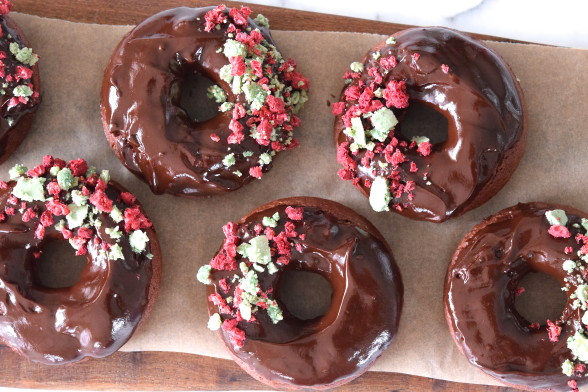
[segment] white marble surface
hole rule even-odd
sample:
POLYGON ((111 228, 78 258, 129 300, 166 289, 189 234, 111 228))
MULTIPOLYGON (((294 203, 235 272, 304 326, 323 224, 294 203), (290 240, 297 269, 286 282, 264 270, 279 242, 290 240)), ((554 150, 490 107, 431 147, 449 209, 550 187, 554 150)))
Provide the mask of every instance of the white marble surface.
POLYGON ((556 1, 536 0, 411 0, 400 1, 396 0, 263 0, 246 0, 243 2, 277 6, 288 8, 343 15, 367 19, 415 25, 441 25, 465 31, 487 34, 533 42, 588 49, 588 0, 560 0, 556 1))
MULTIPOLYGON (((295 9, 342 15, 367 19, 415 25, 441 25, 465 31, 487 34, 533 42, 588 49, 588 0, 560 0, 556 2, 541 0, 455 0, 443 1, 435 0, 407 1, 399 2, 395 0, 363 0, 359 1, 343 0, 240 0, 247 3, 269 5, 295 9)), ((0 387, 0 392, 32 392, 37 390, 6 388, 0 387)))

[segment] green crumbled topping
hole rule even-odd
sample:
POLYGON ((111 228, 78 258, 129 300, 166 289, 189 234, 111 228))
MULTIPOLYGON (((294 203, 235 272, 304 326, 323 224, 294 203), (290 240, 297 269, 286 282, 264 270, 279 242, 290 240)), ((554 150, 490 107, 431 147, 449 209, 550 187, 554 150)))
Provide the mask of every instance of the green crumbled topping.
POLYGON ((122 236, 123 235, 118 226, 113 227, 115 228, 108 228, 108 226, 105 230, 106 234, 108 234, 111 238, 116 240, 121 238, 122 236))
POLYGON ((147 244, 149 242, 149 238, 145 232, 141 230, 135 230, 130 233, 129 238, 129 242, 132 250, 136 253, 140 253, 146 250, 147 244))
POLYGON ((61 170, 60 167, 56 166, 52 166, 49 171, 49 174, 54 177, 56 177, 60 170, 61 170))
POLYGON ((117 206, 113 206, 111 212, 110 211, 110 216, 113 220, 115 223, 119 223, 124 219, 123 215, 117 206))
POLYGON ((568 339, 567 344, 568 349, 572 352, 573 356, 583 362, 588 362, 588 339, 583 335, 577 331, 574 335, 568 339))
POLYGON ((236 161, 235 158, 234 153, 229 153, 231 154, 227 154, 223 159, 222 162, 225 167, 229 167, 234 165, 236 161))
POLYGON ((378 50, 378 52, 374 52, 372 55, 372 57, 374 60, 378 60, 381 56, 381 54, 378 50))
POLYGON ((268 264, 271 260, 271 253, 269 245, 269 241, 265 235, 261 235, 251 239, 249 242, 250 247, 247 248, 246 257, 251 261, 255 263, 262 264, 268 264))
POLYGON ((99 177, 101 179, 107 184, 110 182, 110 175, 109 170, 102 170, 99 177))
POLYGON ((415 136, 411 138, 411 141, 416 143, 418 145, 425 142, 430 142, 430 140, 428 137, 424 136, 415 136))
POLYGON ((243 85, 243 89, 246 98, 250 105, 253 110, 258 110, 262 107, 265 102, 268 92, 261 86, 257 83, 248 82, 243 85))
POLYGON ((252 151, 246 150, 248 151, 245 151, 242 153, 243 157, 248 158, 246 157, 251 157, 253 155, 253 151, 252 151))
POLYGON ((554 210, 550 210, 545 212, 545 216, 550 225, 560 225, 564 226, 568 223, 568 219, 566 214, 564 210, 558 209, 554 210))
POLYGON ((81 191, 76 189, 71 192, 72 202, 77 205, 80 206, 87 204, 87 200, 89 199, 89 196, 84 195, 81 191))
POLYGON ((267 270, 269 274, 273 274, 272 275, 278 271, 278 269, 276 265, 274 263, 270 262, 267 266, 267 270))
POLYGON ((13 90, 13 95, 16 97, 30 97, 33 93, 33 91, 29 86, 25 85, 17 85, 13 90))
POLYGON ((74 203, 67 205, 70 212, 66 217, 68 226, 71 229, 79 227, 83 225, 84 221, 88 216, 89 209, 88 205, 78 205, 74 203))
POLYGON ((394 37, 390 37, 385 41, 387 45, 392 45, 396 43, 396 39, 394 37))
POLYGON ((568 359, 566 359, 562 364, 562 373, 569 377, 571 377, 573 373, 574 367, 574 366, 573 362, 568 359))
POLYGON ((581 301, 583 302, 587 302, 588 300, 588 285, 584 284, 577 286, 575 293, 577 298, 581 301))
POLYGON ((274 324, 276 324, 280 321, 283 320, 283 314, 276 301, 270 301, 272 302, 268 303, 267 312, 270 318, 274 324))
POLYGON ((234 171, 233 170, 233 174, 237 176, 237 177, 241 177, 242 176, 242 172, 238 170, 234 171))
POLYGON ((220 79, 228 83, 231 83, 233 79, 232 70, 232 66, 229 64, 222 66, 219 72, 220 79))
POLYGON ((244 58, 247 54, 247 46, 242 43, 232 39, 227 39, 224 45, 223 54, 228 58, 237 57, 239 56, 244 58))
POLYGON ((243 319, 248 321, 250 320, 252 315, 252 311, 251 304, 247 301, 243 300, 239 305, 239 311, 243 319))
POLYGON ((61 231, 65 226, 65 221, 62 219, 61 218, 54 226, 54 227, 57 231, 61 231))
POLYGON ((584 230, 588 232, 588 219, 584 218, 582 218, 581 221, 581 225, 584 229, 584 230))
POLYGON ((208 323, 208 328, 213 331, 220 329, 220 328, 222 324, 222 320, 219 314, 218 313, 214 313, 214 314, 210 316, 208 323))
POLYGON ((358 62, 354 62, 350 64, 350 70, 356 73, 361 72, 364 70, 364 67, 362 63, 358 62))
POLYGON ((269 227, 275 228, 280 218, 279 214, 277 211, 275 214, 270 217, 263 217, 262 221, 262 225, 269 227))
POLYGON ((582 320, 582 324, 587 325, 588 325, 588 312, 585 312, 582 317, 581 322, 582 320))
POLYGON ((19 164, 14 165, 9 171, 9 175, 11 179, 15 179, 24 175, 25 175, 28 170, 26 166, 19 164))
POLYGON ((257 274, 254 270, 249 270, 249 271, 245 273, 240 283, 241 288, 242 288, 245 293, 256 294, 257 292, 258 279, 257 274))
POLYGON ((40 177, 28 178, 23 177, 19 177, 15 186, 12 192, 16 197, 22 200, 27 202, 38 201, 45 201, 45 197, 44 186, 45 178, 40 177))
POLYGON ((57 180, 59 187, 63 190, 67 190, 74 186, 75 179, 72 172, 69 168, 63 168, 65 169, 60 170, 57 175, 57 180))
MULTIPOLYGON (((9 127, 11 127, 15 124, 15 120, 11 117, 7 117, 6 120, 9 127)), ((6 93, 5 92, 1 92, 2 95, 6 93)))
POLYGON ((344 131, 345 134, 353 139, 355 145, 359 148, 365 148, 367 143, 366 139, 365 132, 361 118, 357 117, 353 117, 351 120, 351 128, 345 128, 344 131))
POLYGON ((240 76, 234 76, 232 82, 232 92, 235 94, 240 94, 242 91, 242 77, 240 76))
POLYGON ((9 46, 9 50, 15 57, 18 61, 26 65, 32 66, 36 64, 39 59, 38 55, 33 52, 31 48, 26 47, 20 48, 16 42, 12 42, 9 46))
POLYGON ((210 275, 212 268, 211 266, 207 264, 200 267, 198 271, 196 276, 198 281, 204 284, 208 285, 212 283, 212 281, 210 277, 210 275))
POLYGON ((108 256, 110 260, 124 260, 124 257, 121 246, 117 243, 113 245, 112 245, 109 251, 109 252, 108 256))
POLYGON ((261 14, 258 14, 254 19, 254 20, 257 25, 269 28, 270 26, 268 18, 261 14))
POLYGON ((373 182, 370 191, 369 202, 374 211, 380 212, 383 211, 389 211, 388 205, 391 199, 391 197, 388 180, 384 177, 377 176, 373 182))
POLYGON ((381 142, 384 142, 388 135, 390 131, 395 127, 398 122, 397 118, 391 110, 385 107, 384 107, 372 113, 370 117, 371 122, 374 127, 370 132, 372 137, 373 138, 381 142))
POLYGON ((262 153, 259 157, 259 160, 262 165, 267 165, 271 163, 272 161, 272 157, 270 154, 266 153, 262 153))
POLYGON ((219 110, 222 112, 226 112, 233 109, 234 104, 230 102, 224 102, 220 105, 219 110))
POLYGON ((222 103, 226 101, 227 97, 227 96, 224 91, 220 86, 216 85, 211 85, 207 90, 207 97, 214 100, 214 101, 218 103, 222 103))
POLYGON ((563 261, 562 267, 567 273, 571 273, 577 266, 576 262, 568 259, 563 261))

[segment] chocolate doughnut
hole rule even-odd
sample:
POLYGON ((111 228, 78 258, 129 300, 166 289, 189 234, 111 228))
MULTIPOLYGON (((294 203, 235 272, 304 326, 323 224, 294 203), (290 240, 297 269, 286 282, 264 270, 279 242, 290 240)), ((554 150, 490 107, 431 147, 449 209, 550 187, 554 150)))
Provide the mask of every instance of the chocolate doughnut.
POLYGON ((220 329, 219 336, 237 363, 253 377, 274 387, 293 389, 305 388, 326 389, 348 382, 365 372, 389 345, 397 331, 402 304, 403 288, 400 275, 386 241, 369 221, 345 206, 323 199, 307 197, 297 197, 273 201, 254 210, 236 223, 230 222, 222 228, 226 237, 221 248, 214 258, 198 271, 198 279, 208 285, 209 314, 209 329, 220 329), (333 290, 330 307, 324 315, 310 320, 301 320, 289 311, 280 297, 280 289, 284 272, 298 270, 320 274, 330 282, 333 290))
POLYGON ((506 384, 525 389, 563 391, 571 389, 576 392, 579 386, 587 384, 586 369, 588 362, 588 238, 588 214, 566 206, 541 203, 527 203, 508 208, 478 224, 465 237, 454 254, 446 276, 444 294, 445 315, 454 340, 470 363, 506 384), (542 272, 558 280, 567 298, 562 314, 559 318, 541 323, 530 323, 515 309, 515 298, 520 292, 519 281, 530 272, 542 272))
POLYGON ((332 110, 336 117, 334 128, 338 162, 344 167, 337 172, 342 179, 351 181, 367 197, 375 211, 394 210, 410 218, 435 222, 458 216, 484 203, 500 190, 508 180, 522 157, 526 138, 526 113, 521 88, 511 70, 497 54, 482 43, 458 31, 439 27, 409 29, 397 33, 368 52, 362 63, 352 63, 345 75, 346 83, 339 102, 333 104, 332 110), (419 134, 409 137, 403 134, 406 119, 415 103, 440 114, 447 122, 447 138, 419 134))
POLYGON ((31 361, 54 365, 74 362, 89 357, 104 357, 118 350, 131 336, 150 311, 159 287, 161 268, 160 248, 152 225, 134 196, 117 183, 110 181, 108 171, 97 172, 82 159, 67 162, 45 155, 42 164, 30 170, 19 164, 10 171, 11 182, 0 181, 0 340, 31 361), (43 261, 41 257, 47 245, 57 241, 68 241, 76 255, 85 256, 87 262, 77 282, 72 287, 50 288, 35 279, 35 271, 43 261))
POLYGON ((39 58, 32 50, 29 42, 23 32, 7 14, 12 6, 8 0, 0 0, 0 85, 1 102, 0 111, 0 163, 4 162, 16 149, 23 141, 31 127, 34 115, 40 102, 40 77, 37 63, 39 58))
POLYGON ((295 61, 283 59, 270 36, 267 19, 260 14, 252 21, 249 8, 231 9, 219 6, 203 8, 177 8, 161 12, 147 19, 126 35, 117 47, 106 69, 101 94, 101 110, 105 134, 116 155, 129 170, 148 183, 154 193, 167 193, 183 196, 211 195, 238 189, 268 171, 277 152, 298 146, 292 130, 301 123, 296 114, 307 98, 308 81, 295 70, 295 61), (216 83, 208 89, 209 97, 219 103, 218 113, 209 120, 198 122, 190 118, 180 103, 185 80, 192 75, 202 75, 216 83))

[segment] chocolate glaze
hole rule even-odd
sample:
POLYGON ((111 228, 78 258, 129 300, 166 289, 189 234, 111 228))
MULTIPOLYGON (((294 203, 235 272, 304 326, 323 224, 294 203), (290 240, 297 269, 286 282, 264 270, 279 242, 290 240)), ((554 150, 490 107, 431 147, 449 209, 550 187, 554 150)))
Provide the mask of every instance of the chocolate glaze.
MULTIPOLYGON (((229 144, 225 141, 231 133, 228 127, 232 116, 232 111, 221 113, 206 121, 198 123, 192 121, 179 105, 183 78, 190 73, 199 73, 207 77, 224 90, 227 95, 227 102, 246 103, 245 95, 232 93, 231 86, 220 78, 219 71, 228 61, 222 52, 216 51, 224 45, 226 28, 204 32, 204 15, 214 7, 200 8, 181 7, 161 12, 145 20, 124 37, 117 47, 105 72, 101 96, 101 109, 105 132, 111 146, 123 164, 136 175, 148 183, 154 193, 168 193, 187 196, 209 195, 238 189, 253 179, 249 174, 250 167, 257 165, 259 155, 270 151, 269 147, 260 146, 251 138, 247 138, 240 144, 229 144), (248 150, 255 154, 247 160, 240 160, 228 170, 222 163, 222 159, 229 153, 239 154, 248 150), (220 138, 221 142, 213 142, 210 137, 215 132, 220 138), (240 177, 234 174, 237 169, 244 174, 240 177)), ((249 19, 251 29, 259 28, 264 38, 274 45, 268 30, 249 19)), ((264 173, 271 168, 270 164, 263 167, 264 173)))
MULTIPOLYGON (((8 88, 3 89, 5 93, 0 97, 0 163, 4 162, 22 142, 26 136, 31 125, 33 116, 41 100, 40 96, 36 97, 30 97, 28 103, 18 105, 8 108, 8 101, 14 97, 13 88, 17 85, 11 82, 8 88), (14 121, 10 126, 8 122, 9 118, 14 121)), ((9 50, 9 45, 12 41, 18 43, 20 47, 31 47, 30 43, 22 31, 10 17, 5 15, 0 17, 0 25, 2 33, 0 40, 0 52, 4 52, 8 55, 1 60, 4 65, 4 71, 5 75, 11 75, 15 73, 17 65, 23 65, 16 60, 9 50), (7 38, 10 34, 11 38, 7 38)), ((33 71, 33 75, 30 81, 33 86, 33 91, 38 93, 40 90, 40 78, 38 65, 36 64, 29 68, 33 71)), ((4 79, 0 79, 0 84, 4 83, 4 79)))
MULTIPOLYGON (((549 227, 544 214, 547 210, 562 209, 566 211, 570 224, 577 223, 588 215, 573 208, 542 203, 528 203, 515 206, 504 210, 480 223, 464 239, 454 255, 446 276, 444 295, 445 314, 456 344, 471 363, 490 375, 506 383, 520 387, 566 391, 570 389, 567 385, 568 377, 562 373, 562 363, 573 356, 566 345, 567 338, 575 334, 581 318, 581 310, 574 310, 569 295, 577 289, 572 283, 561 318, 555 323, 561 323, 562 331, 557 342, 549 342, 546 324, 537 330, 529 328, 530 322, 522 317, 515 309, 515 292, 522 278, 530 272, 541 272, 554 277, 564 286, 565 272, 562 267, 562 261, 571 257, 563 252, 566 246, 572 246, 574 255, 580 248, 574 239, 576 232, 572 229, 572 238, 553 238, 548 232, 549 227)), ((578 385, 586 384, 586 379, 578 379, 578 385)))
MULTIPOLYGON (((448 135, 447 140, 434 146, 431 156, 423 157, 411 149, 406 152, 407 157, 419 167, 418 173, 409 173, 409 163, 399 165, 402 179, 416 182, 413 201, 409 200, 405 194, 399 199, 404 208, 400 213, 410 218, 438 222, 457 216, 483 203, 494 195, 506 182, 516 167, 523 151, 526 132, 526 116, 521 88, 511 70, 496 53, 480 42, 458 31, 439 27, 408 29, 395 34, 397 44, 389 45, 382 43, 367 54, 364 60, 364 69, 381 66, 372 57, 372 53, 380 50, 382 57, 395 56, 399 64, 384 76, 384 83, 393 80, 405 80, 411 103, 417 102, 433 108, 444 116, 448 123, 448 135), (449 73, 443 73, 442 64, 449 65, 449 73), (412 56, 415 52, 421 55, 416 62, 412 56), (422 178, 425 172, 429 172, 427 180, 422 178)), ((335 121, 335 138, 337 145, 349 140, 343 132, 344 127, 340 116, 335 121)), ((394 135, 401 140, 402 118, 404 110, 395 110, 400 122, 394 135)), ((372 180, 375 176, 368 170, 360 167, 358 178, 372 180)), ((367 195, 370 191, 359 183, 358 187, 367 195)), ((358 165, 364 153, 355 157, 358 165)), ((368 80, 366 71, 360 80, 368 80)), ((385 161, 383 155, 375 160, 385 161)))
MULTIPOLYGON (((121 243, 125 260, 110 261, 97 256, 97 248, 88 245, 87 263, 77 283, 67 288, 51 289, 38 284, 34 278, 35 264, 40 261, 32 255, 51 241, 66 241, 53 226, 46 227, 46 234, 43 240, 36 239, 34 235, 38 220, 23 222, 19 213, 0 223, 0 339, 12 348, 32 361, 53 365, 78 361, 86 357, 104 357, 118 350, 131 336, 149 309, 158 289, 161 257, 158 243, 153 228, 145 230, 149 238, 149 250, 154 256, 152 260, 131 251, 128 238, 123 238, 121 243)), ((108 243, 110 238, 103 230, 109 223, 115 226, 108 214, 102 213, 100 218, 105 224, 99 233, 101 239, 108 243)), ((15 183, 11 182, 8 189, 0 191, 0 204, 2 211, 15 183)), ((125 189, 111 181, 108 196, 116 196, 125 189)), ((32 208, 43 208, 43 202, 30 203, 32 208)))
MULTIPOLYGON (((263 310, 254 314, 260 323, 240 323, 247 336, 244 347, 234 348, 224 330, 219 334, 229 350, 239 364, 253 376, 268 384, 282 388, 306 388, 325 389, 350 381, 367 370, 388 346, 397 331, 402 304, 403 288, 400 275, 388 246, 374 226, 355 212, 337 203, 322 199, 304 197, 278 200, 260 207, 239 221, 238 236, 247 242, 254 233, 245 229, 261 222, 263 217, 279 212, 284 217, 286 206, 304 207, 304 223, 296 222, 296 232, 307 234, 304 241, 297 239, 304 249, 300 252, 293 249, 290 263, 273 275, 259 274, 262 291, 274 286, 274 296, 284 313, 284 320, 274 325, 263 310), (333 290, 331 306, 323 316, 310 320, 301 320, 290 314, 279 298, 280 277, 287 270, 302 270, 320 274, 330 282, 333 290)), ((216 271, 212 276, 215 286, 210 286, 209 293, 217 292, 224 295, 218 286, 218 281, 228 274, 216 271)), ((208 304, 211 314, 218 311, 214 305, 208 304)), ((275 229, 276 233, 283 229, 283 222, 275 229)))

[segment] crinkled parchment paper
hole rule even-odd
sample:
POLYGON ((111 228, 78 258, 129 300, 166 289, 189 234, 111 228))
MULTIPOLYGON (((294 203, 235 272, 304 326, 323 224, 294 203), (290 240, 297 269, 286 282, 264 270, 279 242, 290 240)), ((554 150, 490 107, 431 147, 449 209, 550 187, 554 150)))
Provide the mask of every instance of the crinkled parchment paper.
POLYGON ((125 185, 139 197, 158 232, 164 254, 164 273, 159 297, 151 317, 123 349, 173 351, 228 358, 218 339, 206 327, 205 287, 195 281, 195 271, 213 256, 223 237, 221 227, 226 221, 237 219, 256 206, 274 199, 298 195, 324 197, 348 205, 372 221, 391 245, 405 283, 405 301, 399 333, 390 348, 376 363, 373 370, 405 373, 463 382, 491 384, 497 383, 469 365, 454 345, 444 319, 442 301, 443 280, 450 257, 464 234, 481 219, 513 204, 534 200, 567 204, 588 211, 586 160, 588 112, 588 90, 586 86, 588 51, 492 42, 487 43, 502 55, 521 80, 529 110, 529 136, 526 155, 510 181, 490 202, 462 217, 439 225, 413 221, 391 213, 376 213, 371 210, 366 199, 349 183, 338 179, 332 131, 332 117, 328 103, 336 101, 343 84, 341 77, 348 64, 361 58, 366 51, 386 37, 368 34, 276 31, 274 37, 285 55, 296 59, 300 70, 311 80, 311 98, 301 114, 302 126, 298 131, 301 148, 281 154, 269 174, 240 190, 224 196, 189 200, 166 195, 156 196, 121 165, 107 145, 100 120, 99 93, 104 68, 115 46, 130 27, 80 24, 16 14, 15 18, 41 56, 42 92, 44 100, 29 136, 7 163, 0 166, 1 178, 7 177, 7 171, 15 163, 36 164, 45 153, 68 159, 82 157, 97 167, 111 170, 112 177, 125 185))

